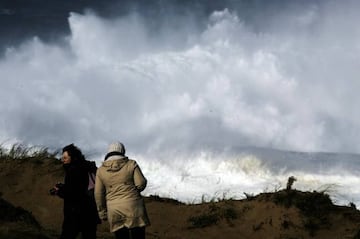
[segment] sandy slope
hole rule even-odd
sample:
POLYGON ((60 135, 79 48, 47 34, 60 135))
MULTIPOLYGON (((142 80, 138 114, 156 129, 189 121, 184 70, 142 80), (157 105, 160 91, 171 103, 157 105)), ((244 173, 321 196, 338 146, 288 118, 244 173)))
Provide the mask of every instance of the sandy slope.
MULTIPOLYGON (((353 239, 360 238, 360 212, 352 208, 327 205, 321 194, 292 191, 292 195, 285 191, 269 194, 261 194, 253 198, 238 201, 232 200, 205 203, 196 205, 185 205, 174 200, 164 199, 153 196, 146 199, 148 211, 152 224, 147 230, 147 238, 187 239, 198 238, 216 238, 287 239, 316 238, 339 239, 353 239), (293 203, 298 200, 302 209, 286 204, 290 195, 293 203)), ((26 161, 12 160, 0 160, 0 190, 4 199, 31 212, 34 216, 45 229, 53 231, 52 236, 58 234, 62 220, 62 202, 59 198, 50 196, 48 191, 55 182, 62 181, 63 173, 61 164, 57 163, 52 159, 44 160, 31 159, 26 161)), ((108 231, 108 226, 105 222, 99 228, 99 238, 113 238, 108 231)))

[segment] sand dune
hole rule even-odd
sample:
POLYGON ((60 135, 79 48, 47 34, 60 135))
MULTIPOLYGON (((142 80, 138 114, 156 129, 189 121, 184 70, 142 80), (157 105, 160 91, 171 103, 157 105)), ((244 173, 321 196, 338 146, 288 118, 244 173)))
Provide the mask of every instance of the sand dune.
MULTIPOLYGON (((146 198, 147 208, 152 225, 147 228, 147 238, 160 239, 224 238, 279 239, 311 238, 342 239, 348 238, 353 239, 360 238, 360 212, 355 209, 355 205, 348 207, 334 205, 326 194, 321 192, 303 192, 295 190, 282 190, 272 193, 264 193, 254 196, 249 196, 243 200, 224 200, 214 198, 213 202, 204 202, 200 204, 185 204, 172 199, 168 199, 152 196, 146 198)), ((48 191, 55 182, 62 181, 63 175, 62 165, 53 158, 38 159, 34 158, 20 159, 0 159, 0 190, 3 198, 15 207, 20 207, 30 212, 42 228, 27 224, 20 220, 1 219, 0 234, 1 238, 56 238, 61 227, 62 217, 62 203, 61 199, 49 195, 48 191), (36 233, 18 234, 20 230, 40 232, 36 233)), ((105 223, 99 226, 98 238, 114 238, 108 231, 108 225, 105 223)))

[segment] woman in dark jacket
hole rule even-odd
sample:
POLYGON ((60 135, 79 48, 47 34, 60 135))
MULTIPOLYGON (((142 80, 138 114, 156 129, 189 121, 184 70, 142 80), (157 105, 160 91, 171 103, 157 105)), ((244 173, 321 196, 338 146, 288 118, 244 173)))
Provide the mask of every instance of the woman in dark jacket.
POLYGON ((75 239, 80 232, 82 233, 82 239, 95 239, 97 226, 100 222, 95 203, 94 197, 88 194, 89 176, 89 172, 96 172, 96 165, 86 160, 80 149, 72 144, 63 147, 62 161, 65 172, 64 185, 57 185, 55 189, 58 196, 64 199, 64 207, 63 209, 64 217, 60 239, 75 239))

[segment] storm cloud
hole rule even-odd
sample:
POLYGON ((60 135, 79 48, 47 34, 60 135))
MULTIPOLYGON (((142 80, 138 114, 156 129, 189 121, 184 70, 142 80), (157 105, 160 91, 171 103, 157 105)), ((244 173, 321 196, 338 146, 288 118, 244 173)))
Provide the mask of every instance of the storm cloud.
MULTIPOLYGON (((188 152, 246 145, 303 151, 359 152, 360 148, 355 142, 360 132, 359 113, 357 108, 359 83, 359 29, 356 25, 358 4, 354 2, 340 3, 330 1, 326 3, 293 4, 283 9, 265 5, 254 9, 250 18, 236 7, 213 11, 199 24, 195 11, 182 15, 175 15, 173 21, 154 28, 149 27, 149 19, 134 10, 120 17, 104 18, 90 11, 83 14, 73 13, 68 18, 71 34, 66 36, 63 43, 46 43, 35 37, 16 47, 9 47, 0 61, 1 81, 1 141, 16 139, 24 143, 54 146, 73 141, 88 148, 102 149, 112 139, 119 139, 125 142, 136 152, 158 152, 169 150, 188 152), (262 9, 265 15, 261 17, 262 9)), ((163 12, 162 19, 170 19, 169 15, 163 12)))

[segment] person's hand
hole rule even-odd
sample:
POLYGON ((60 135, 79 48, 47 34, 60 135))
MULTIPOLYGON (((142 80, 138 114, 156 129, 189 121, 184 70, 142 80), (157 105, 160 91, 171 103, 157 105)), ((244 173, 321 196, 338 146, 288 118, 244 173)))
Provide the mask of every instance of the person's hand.
POLYGON ((54 187, 49 190, 51 196, 52 194, 53 196, 55 195, 61 197, 59 198, 63 198, 64 184, 62 183, 58 183, 54 185, 54 187))
POLYGON ((101 221, 102 221, 106 222, 107 220, 107 212, 104 212, 106 213, 102 213, 104 214, 100 216, 101 221))
POLYGON ((55 185, 53 188, 49 190, 51 196, 52 194, 53 196, 58 194, 59 188, 58 189, 55 185))

